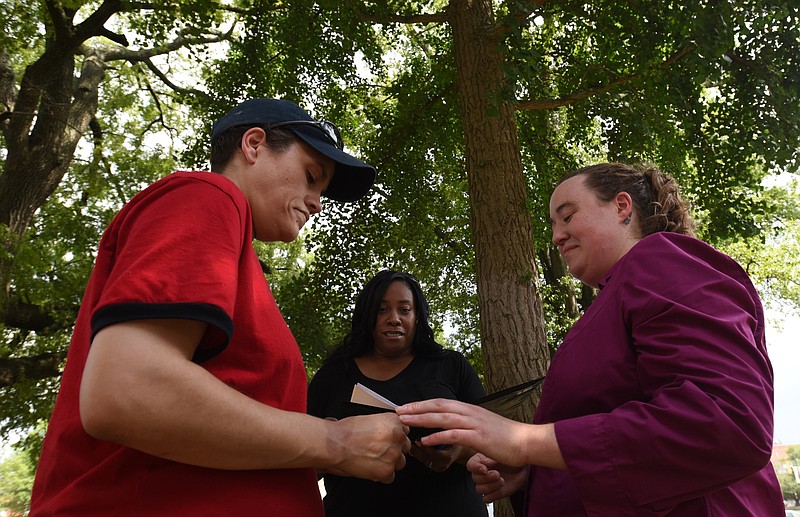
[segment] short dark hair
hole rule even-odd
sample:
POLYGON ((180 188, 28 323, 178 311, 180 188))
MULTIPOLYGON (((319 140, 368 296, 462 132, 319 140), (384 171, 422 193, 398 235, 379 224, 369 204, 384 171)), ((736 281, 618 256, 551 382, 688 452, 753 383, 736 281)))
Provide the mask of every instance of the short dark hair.
POLYGON ((430 312, 428 301, 423 293, 418 280, 412 274, 390 270, 383 270, 376 274, 365 286, 357 298, 352 318, 351 330, 343 340, 331 353, 328 360, 360 357, 367 354, 374 348, 373 333, 377 319, 379 309, 386 291, 391 283, 397 281, 403 281, 412 292, 417 319, 412 346, 414 353, 421 356, 436 357, 443 355, 445 350, 435 339, 429 320, 430 312))
POLYGON ((261 126, 250 126, 235 126, 228 129, 212 140, 211 145, 211 170, 215 172, 221 172, 228 164, 236 151, 240 149, 243 135, 250 129, 254 127, 260 127, 265 130, 267 143, 271 148, 277 152, 282 152, 289 148, 291 145, 299 140, 295 133, 290 130, 281 128, 271 129, 261 126))
POLYGON ((611 162, 588 166, 567 174, 558 181, 556 187, 568 179, 579 175, 585 177, 585 184, 604 202, 610 202, 619 192, 626 192, 631 196, 639 223, 639 229, 643 237, 658 232, 670 232, 694 236, 695 223, 691 216, 688 203, 682 198, 678 184, 670 175, 660 170, 658 166, 648 163, 632 165, 611 162))

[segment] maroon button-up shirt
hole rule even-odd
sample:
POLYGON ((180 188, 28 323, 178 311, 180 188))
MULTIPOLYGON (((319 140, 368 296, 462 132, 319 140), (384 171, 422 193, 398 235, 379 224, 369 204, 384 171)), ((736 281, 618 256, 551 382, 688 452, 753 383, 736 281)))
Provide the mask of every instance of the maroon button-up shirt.
POLYGON ((763 311, 758 295, 746 273, 733 260, 699 240, 672 233, 658 233, 642 239, 609 270, 597 298, 565 338, 551 362, 534 423, 555 423, 556 437, 568 467, 566 471, 532 467, 527 500, 529 516, 635 515, 704 516, 783 516, 782 495, 770 461, 773 425, 773 376, 765 345, 763 311))

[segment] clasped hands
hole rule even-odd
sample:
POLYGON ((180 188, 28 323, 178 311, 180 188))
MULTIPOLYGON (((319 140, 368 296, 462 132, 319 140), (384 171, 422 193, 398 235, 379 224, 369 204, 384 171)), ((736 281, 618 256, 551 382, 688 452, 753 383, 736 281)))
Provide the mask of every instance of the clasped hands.
POLYGON ((476 484, 476 489, 486 503, 505 497, 521 489, 527 478, 527 466, 530 462, 528 447, 532 439, 544 439, 544 434, 552 430, 552 426, 535 426, 521 423, 502 417, 476 405, 445 399, 432 399, 399 406, 396 411, 402 423, 410 427, 440 428, 444 430, 423 437, 419 444, 429 450, 437 446, 461 446, 478 452, 465 464, 476 484))

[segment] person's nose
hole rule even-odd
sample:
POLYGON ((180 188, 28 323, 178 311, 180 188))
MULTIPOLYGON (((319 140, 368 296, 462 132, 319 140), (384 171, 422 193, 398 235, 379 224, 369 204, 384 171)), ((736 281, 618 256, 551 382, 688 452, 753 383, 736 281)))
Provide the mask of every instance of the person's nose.
POLYGON ((391 325, 399 325, 400 323, 400 319, 399 315, 397 311, 390 311, 388 315, 387 323, 391 325))
POLYGON ((558 225, 553 225, 551 229, 552 235, 551 241, 557 246, 558 246, 565 241, 567 237, 566 232, 559 229, 558 225))
POLYGON ((320 194, 315 193, 306 195, 305 203, 311 215, 317 214, 321 212, 322 210, 321 198, 320 194))

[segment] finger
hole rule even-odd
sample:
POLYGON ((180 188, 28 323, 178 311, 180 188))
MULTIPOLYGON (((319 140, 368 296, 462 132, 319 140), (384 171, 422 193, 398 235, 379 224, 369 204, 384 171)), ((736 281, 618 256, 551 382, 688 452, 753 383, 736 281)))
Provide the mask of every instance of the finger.
POLYGON ((425 401, 412 402, 395 408, 395 412, 399 415, 408 414, 423 413, 433 411, 434 409, 433 400, 423 400, 425 401))
POLYGON ((402 470, 406 465, 406 458, 404 454, 400 454, 399 458, 395 464, 395 470, 402 470))
MULTIPOLYGON (((457 429, 470 429, 484 426, 483 421, 468 414, 453 412, 444 412, 429 412, 416 414, 403 414, 398 416, 402 423, 411 427, 426 428, 457 429)), ((423 438, 422 443, 425 445, 430 445, 423 438)))
POLYGON ((446 429, 446 430, 434 433, 423 437, 421 440, 424 446, 431 448, 444 445, 458 445, 471 446, 469 439, 469 430, 465 429, 446 429))
POLYGON ((499 491, 494 491, 483 495, 482 499, 485 504, 489 504, 506 496, 501 490, 497 490, 499 491))
POLYGON ((412 446, 417 448, 426 455, 435 457, 439 459, 446 460, 458 452, 458 446, 438 445, 431 447, 424 445, 420 440, 416 444, 412 444, 412 446))
POLYGON ((505 484, 505 481, 500 473, 495 470, 491 470, 484 474, 473 474, 472 477, 476 485, 484 486, 487 488, 482 492, 486 493, 499 487, 505 484))
POLYGON ((505 481, 501 476, 498 480, 490 483, 476 483, 476 491, 484 496, 484 502, 490 502, 505 496, 504 488, 505 486, 505 481))
POLYGON ((448 399, 437 398, 414 402, 397 407, 394 411, 399 415, 405 415, 431 413, 452 412, 464 411, 470 405, 465 403, 448 399))
POLYGON ((383 477, 377 480, 378 481, 384 484, 389 484, 393 483, 395 477, 395 473, 391 471, 391 474, 383 477))
POLYGON ((466 466, 467 470, 474 476, 479 475, 486 475, 489 471, 485 465, 481 464, 471 464, 468 462, 466 466))
POLYGON ((489 484, 498 482, 498 480, 502 478, 502 474, 496 470, 489 470, 484 473, 472 474, 473 479, 476 483, 489 484))
POLYGON ((468 460, 467 465, 467 469, 471 472, 480 472, 485 473, 496 466, 497 462, 488 457, 481 453, 476 453, 468 460))

